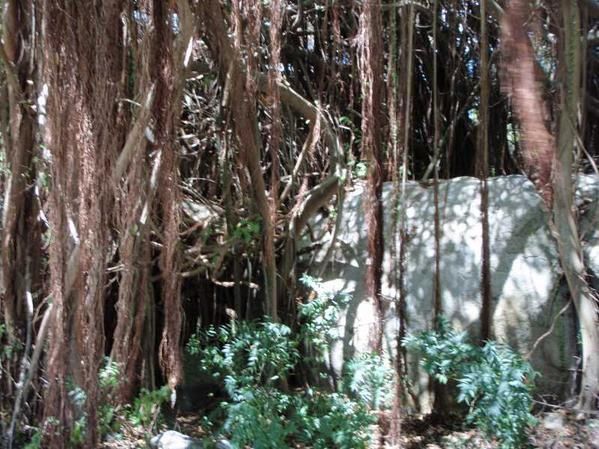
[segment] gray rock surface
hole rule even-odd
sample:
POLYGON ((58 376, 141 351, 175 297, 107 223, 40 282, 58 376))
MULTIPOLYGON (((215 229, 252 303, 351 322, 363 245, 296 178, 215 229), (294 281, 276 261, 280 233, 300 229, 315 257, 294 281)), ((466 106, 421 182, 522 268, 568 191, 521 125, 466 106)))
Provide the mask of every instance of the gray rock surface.
MULTIPOLYGON (((176 431, 168 430, 153 437, 150 441, 151 448, 156 449, 203 449, 204 446, 201 441, 176 431)), ((223 438, 218 438, 215 443, 216 449, 232 449, 231 443, 227 440, 223 438)))
MULTIPOLYGON (((489 207, 492 289, 492 329, 494 338, 509 344, 523 354, 528 353, 536 340, 548 330, 555 315, 566 303, 556 244, 549 230, 547 212, 532 183, 522 176, 507 176, 489 179, 489 207)), ((368 261, 362 185, 346 193, 337 239, 330 258, 325 261, 326 248, 331 239, 331 224, 327 218, 319 217, 312 222, 310 236, 302 241, 306 246, 320 240, 325 246, 311 257, 308 271, 313 274, 321 273, 327 287, 354 297, 339 323, 339 337, 331 347, 330 366, 339 373, 345 360, 367 348, 369 330, 374 318, 373 305, 366 296, 364 280, 368 261)), ((480 185, 477 179, 464 177, 442 182, 439 189, 441 225, 440 253, 442 310, 455 327, 468 330, 476 337, 480 324, 480 274, 482 239, 480 212, 480 185)), ((405 202, 408 236, 405 247, 406 332, 412 333, 429 328, 432 322, 435 249, 433 188, 411 181, 406 188, 405 202)), ((576 322, 572 306, 557 320, 554 332, 537 346, 531 357, 532 364, 542 375, 538 382, 540 393, 564 397, 569 393, 569 369, 575 364, 572 355, 576 353, 576 322)), ((385 250, 383 284, 386 350, 394 355, 399 325, 398 310, 398 260, 401 243, 394 235, 391 215, 396 198, 391 184, 385 184, 383 199, 385 210, 385 250)), ((584 175, 579 181, 578 202, 586 206, 580 225, 585 244, 585 255, 591 269, 599 274, 599 228, 596 224, 599 178, 584 175)), ((409 386, 414 408, 426 412, 432 405, 428 378, 419 366, 419 360, 408 355, 409 386)))
MULTIPOLYGON (((579 223, 579 233, 582 238, 586 265, 589 270, 595 277, 599 276, 599 181, 599 177, 590 175, 579 176, 577 183, 576 205, 579 211, 580 216, 579 223)), ((594 285, 597 287, 596 280, 594 285)))
POLYGON ((219 449, 232 449, 232 445, 231 444, 228 440, 221 438, 216 441, 216 448, 219 449))
POLYGON ((150 446, 155 449, 203 449, 202 442, 176 431, 169 430, 153 437, 150 441, 150 446))
POLYGON ((552 413, 546 413, 542 418, 542 424, 545 429, 552 430, 556 430, 560 431, 564 429, 566 422, 566 418, 562 413, 558 412, 554 412, 552 413))

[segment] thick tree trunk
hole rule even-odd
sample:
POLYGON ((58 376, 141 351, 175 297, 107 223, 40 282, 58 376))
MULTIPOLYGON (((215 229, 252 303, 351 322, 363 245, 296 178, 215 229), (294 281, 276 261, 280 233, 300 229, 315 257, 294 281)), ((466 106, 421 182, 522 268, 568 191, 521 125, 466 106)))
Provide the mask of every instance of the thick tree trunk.
MULTIPOLYGON (((129 133, 121 154, 132 152, 128 167, 118 168, 120 164, 113 168, 112 180, 120 189, 115 208, 118 212, 117 226, 121 237, 118 242, 119 248, 120 263, 123 268, 120 274, 118 296, 116 307, 116 323, 113 335, 113 344, 110 355, 111 359, 122 371, 122 382, 119 389, 120 400, 124 402, 132 399, 135 387, 138 383, 141 354, 143 327, 149 301, 146 282, 150 279, 151 262, 144 257, 145 249, 150 245, 149 220, 144 214, 152 210, 156 187, 151 185, 144 155, 147 146, 144 131, 149 124, 156 84, 149 86, 150 81, 143 76, 138 85, 141 107, 135 123, 129 133), (137 228, 137 234, 130 231, 137 228)), ((147 52, 142 50, 142 55, 137 63, 143 66, 148 65, 147 52)))
POLYGON ((156 137, 155 147, 161 154, 162 161, 159 171, 160 190, 158 196, 163 227, 164 240, 160 260, 160 267, 163 279, 162 296, 164 307, 164 325, 159 350, 160 360, 169 386, 173 391, 182 379, 182 357, 181 336, 182 318, 179 241, 180 223, 180 195, 178 189, 178 176, 177 131, 179 120, 186 62, 184 56, 193 32, 191 24, 191 13, 187 0, 180 0, 177 5, 180 31, 176 40, 172 27, 173 10, 162 0, 153 0, 153 18, 155 30, 155 40, 152 67, 157 88, 154 106, 155 131, 156 137))
POLYGON ((24 316, 24 301, 27 293, 37 286, 35 281, 38 277, 41 246, 41 232, 38 220, 38 210, 34 186, 35 175, 34 152, 35 114, 30 105, 35 102, 34 86, 29 82, 35 75, 35 67, 31 65, 32 42, 34 41, 31 27, 34 20, 31 3, 11 0, 5 5, 2 57, 7 72, 8 115, 5 127, 7 161, 10 175, 7 179, 1 228, 0 267, 0 296, 9 342, 12 346, 21 336, 17 335, 17 330, 23 328, 24 316))
POLYGON ((574 149, 576 145, 576 138, 581 85, 580 14, 576 3, 569 0, 562 0, 562 15, 564 28, 562 66, 562 74, 561 113, 559 127, 559 136, 553 181, 554 195, 553 215, 557 233, 558 245, 561 263, 579 319, 582 342, 582 370, 581 389, 577 407, 584 411, 594 410, 598 407, 599 393, 599 337, 598 314, 596 299, 586 281, 586 271, 583 259, 582 247, 576 224, 572 172, 574 149))
POLYGON ((582 344, 582 379, 578 407, 583 410, 595 409, 599 390, 599 328, 597 324, 597 306, 585 278, 585 270, 580 239, 577 230, 573 199, 573 156, 575 147, 580 97, 580 15, 576 2, 561 1, 561 14, 564 30, 560 74, 562 78, 561 111, 559 127, 559 138, 557 142, 544 124, 543 113, 544 106, 541 94, 541 87, 536 77, 534 53, 527 32, 526 22, 529 6, 527 0, 512 0, 506 9, 502 25, 502 51, 504 60, 505 90, 512 98, 515 111, 522 129, 523 154, 529 173, 543 197, 548 208, 552 209, 560 260, 579 319, 582 344))
POLYGON ((54 448, 63 447, 73 420, 85 413, 87 425, 86 445, 93 448, 97 442, 97 415, 99 395, 98 374, 104 355, 104 303, 109 244, 109 217, 112 195, 107 172, 122 144, 121 109, 114 99, 121 97, 123 79, 121 17, 124 3, 106 2, 100 7, 90 2, 76 2, 53 0, 44 3, 43 82, 47 87, 47 121, 43 140, 51 155, 52 185, 50 195, 50 223, 52 236, 49 247, 53 308, 47 362, 48 385, 44 407, 47 428, 44 447, 54 448), (70 403, 65 386, 67 378, 86 392, 85 410, 79 410, 70 403))
POLYGON ((146 350, 146 358, 142 357, 143 336, 150 340, 152 335, 145 335, 150 317, 154 316, 151 294, 150 222, 161 223, 163 240, 159 263, 163 283, 162 298, 165 319, 160 345, 160 362, 169 386, 174 389, 182 378, 182 356, 180 339, 182 320, 180 296, 179 211, 178 171, 179 159, 177 153, 176 137, 186 65, 184 55, 193 31, 193 22, 187 0, 179 0, 178 5, 179 32, 175 34, 172 29, 172 11, 165 3, 148 0, 142 7, 149 11, 152 18, 152 25, 136 24, 142 29, 137 33, 145 36, 140 42, 133 41, 136 67, 152 67, 149 71, 139 70, 134 90, 141 106, 112 172, 112 180, 120 187, 118 196, 120 216, 119 225, 120 232, 119 253, 122 269, 119 282, 116 323, 111 357, 123 373, 119 394, 121 402, 130 400, 140 382, 141 363, 153 359, 146 350), (150 146, 144 133, 150 127, 150 118, 154 118, 153 137, 150 146), (153 158, 145 158, 144 151, 148 146, 152 147, 153 158), (148 29, 154 30, 153 34, 146 34, 148 29))
POLYGON ((362 154, 368 163, 368 172, 365 203, 368 240, 368 248, 369 260, 367 264, 366 282, 369 299, 373 302, 376 314, 371 336, 371 346, 374 351, 382 352, 383 318, 383 311, 381 285, 383 254, 383 207, 381 199, 383 178, 381 161, 382 155, 381 129, 382 127, 383 79, 380 75, 383 71, 383 57, 382 24, 380 2, 373 0, 365 0, 360 17, 360 68, 362 92, 362 154))
POLYGON ((542 87, 537 77, 534 52, 527 31, 527 22, 531 3, 527 0, 511 0, 507 6, 501 24, 502 66, 502 89, 511 97, 521 130, 522 136, 522 156, 525 171, 543 197, 548 206, 552 201, 552 187, 551 183, 552 163, 555 145, 555 140, 545 124, 544 111, 546 107, 542 94, 542 87))

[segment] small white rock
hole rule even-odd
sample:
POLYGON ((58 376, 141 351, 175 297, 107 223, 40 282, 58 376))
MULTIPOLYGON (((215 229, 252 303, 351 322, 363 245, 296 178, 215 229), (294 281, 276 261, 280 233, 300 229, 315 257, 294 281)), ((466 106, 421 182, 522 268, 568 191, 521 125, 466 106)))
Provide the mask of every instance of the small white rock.
POLYGON ((153 437, 150 441, 150 446, 155 449, 203 449, 203 445, 200 441, 176 431, 169 430, 153 437))
POLYGON ((565 419, 562 413, 555 412, 553 413, 547 413, 543 418, 543 427, 548 430, 560 430, 564 428, 565 424, 565 419))
POLYGON ((232 449, 232 447, 229 441, 223 438, 222 438, 218 440, 217 439, 216 445, 217 449, 232 449))

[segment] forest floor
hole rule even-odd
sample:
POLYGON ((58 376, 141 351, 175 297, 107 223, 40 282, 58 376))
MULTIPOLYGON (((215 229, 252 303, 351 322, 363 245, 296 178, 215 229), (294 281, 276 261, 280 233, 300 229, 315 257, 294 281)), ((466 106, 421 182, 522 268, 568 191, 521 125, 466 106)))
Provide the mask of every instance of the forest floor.
MULTIPOLYGON (((599 419, 577 420, 573 414, 560 411, 537 416, 539 423, 530 433, 529 440, 530 448, 557 449, 599 449, 599 419)), ((409 419, 403 423, 403 449, 496 449, 501 446, 496 442, 491 442, 484 438, 480 432, 475 429, 464 429, 431 423, 426 419, 409 419)))
MULTIPOLYGON (((599 419, 577 419, 575 415, 562 411, 547 413, 538 416, 539 423, 529 435, 530 448, 547 449, 599 449, 599 419)), ((499 443, 486 440, 476 429, 461 429, 456 427, 432 423, 429 418, 408 418, 402 422, 402 449, 499 449, 499 443)), ((149 447, 141 431, 129 428, 122 432, 123 439, 108 441, 102 445, 100 449, 139 449, 149 447)), ((182 415, 177 418, 175 429, 186 435, 197 438, 201 438, 205 436, 202 426, 201 415, 182 415)))

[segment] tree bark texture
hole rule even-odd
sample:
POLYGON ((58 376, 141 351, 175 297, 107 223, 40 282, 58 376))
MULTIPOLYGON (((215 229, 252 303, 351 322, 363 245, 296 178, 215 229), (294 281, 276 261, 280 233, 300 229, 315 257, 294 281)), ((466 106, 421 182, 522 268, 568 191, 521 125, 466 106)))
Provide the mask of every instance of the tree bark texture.
POLYGON ((560 72, 562 77, 561 106, 558 141, 554 164, 553 185, 554 196, 553 215, 556 230, 560 260, 579 319, 582 344, 582 368, 581 389, 577 406, 581 410, 586 411, 595 410, 599 404, 599 328, 597 298, 590 288, 586 280, 586 268, 584 262, 581 242, 576 223, 573 184, 573 161, 574 150, 577 145, 577 137, 579 118, 581 79, 580 12, 575 2, 565 0, 561 1, 561 15, 563 22, 563 43, 560 72))
POLYGON ((365 205, 365 211, 367 227, 369 260, 367 265, 366 282, 369 299, 373 302, 376 313, 371 339, 372 350, 382 352, 383 316, 383 307, 381 293, 381 285, 383 254, 384 250, 382 188, 383 175, 382 170, 382 125, 383 116, 381 106, 383 102, 384 87, 382 75, 383 63, 382 20, 380 2, 373 0, 367 0, 363 3, 360 19, 360 68, 362 92, 362 154, 368 165, 365 205))
POLYGON ((559 73, 562 87, 558 140, 549 131, 543 117, 544 105, 535 67, 535 56, 527 32, 528 3, 524 0, 512 0, 506 9, 502 24, 502 43, 504 82, 504 89, 510 95, 522 132, 524 158, 531 177, 552 213, 552 220, 558 245, 560 261, 579 320, 582 344, 582 376, 578 407, 582 410, 595 409, 599 390, 599 328, 597 324, 597 308, 595 299, 585 279, 586 274, 574 208, 573 175, 573 156, 577 140, 578 110, 580 103, 581 75, 580 44, 580 12, 575 2, 562 0, 558 16, 562 19, 563 31, 559 73))

